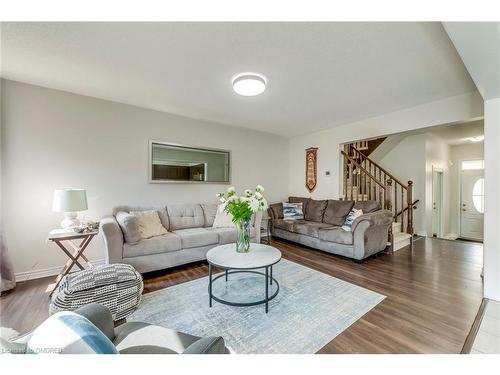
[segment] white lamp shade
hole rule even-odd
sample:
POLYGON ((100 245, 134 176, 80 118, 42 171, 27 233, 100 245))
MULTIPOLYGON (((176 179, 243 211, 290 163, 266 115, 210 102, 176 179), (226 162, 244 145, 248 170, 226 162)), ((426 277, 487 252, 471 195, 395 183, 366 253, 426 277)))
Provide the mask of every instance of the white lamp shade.
POLYGON ((87 205, 86 190, 82 189, 56 189, 54 193, 54 197, 53 202, 52 211, 57 212, 75 212, 87 210, 87 205))

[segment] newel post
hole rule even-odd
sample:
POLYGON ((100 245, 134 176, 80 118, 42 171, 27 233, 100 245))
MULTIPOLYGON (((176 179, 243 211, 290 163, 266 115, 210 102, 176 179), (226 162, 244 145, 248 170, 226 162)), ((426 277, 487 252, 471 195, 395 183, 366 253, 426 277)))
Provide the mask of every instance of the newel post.
POLYGON ((413 182, 410 180, 408 183, 407 197, 408 217, 407 233, 413 235, 413 182))
POLYGON ((408 183, 407 198, 408 212, 407 216, 408 218, 407 233, 411 235, 410 240, 410 250, 413 250, 413 230, 414 232, 413 225, 413 182, 410 180, 408 183))
POLYGON ((387 180, 387 184, 385 187, 385 195, 383 205, 385 209, 392 211, 392 180, 390 179, 387 180))

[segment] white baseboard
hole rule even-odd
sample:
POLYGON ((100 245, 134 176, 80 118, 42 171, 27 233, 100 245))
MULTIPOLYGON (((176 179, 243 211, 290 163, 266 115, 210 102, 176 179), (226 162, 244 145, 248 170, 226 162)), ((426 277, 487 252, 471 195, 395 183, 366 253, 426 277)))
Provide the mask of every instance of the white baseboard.
MULTIPOLYGON (((54 266, 49 268, 41 269, 37 269, 16 273, 15 272, 16 282, 20 282, 29 280, 42 278, 59 274, 63 266, 54 266)), ((97 266, 105 264, 105 259, 92 260, 91 263, 92 265, 97 266)), ((71 272, 77 271, 80 269, 74 265, 71 272)))

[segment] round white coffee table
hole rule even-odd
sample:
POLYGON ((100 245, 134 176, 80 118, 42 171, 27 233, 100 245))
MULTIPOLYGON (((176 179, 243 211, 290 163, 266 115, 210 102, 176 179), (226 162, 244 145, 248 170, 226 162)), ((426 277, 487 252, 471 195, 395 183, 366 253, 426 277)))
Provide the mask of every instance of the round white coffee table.
POLYGON ((209 306, 212 307, 212 300, 231 306, 253 306, 261 304, 265 304, 265 311, 268 312, 268 303, 278 295, 279 289, 279 284, 272 274, 272 267, 281 260, 281 252, 277 249, 268 245, 253 243, 250 244, 250 251, 247 253, 240 253, 236 252, 234 243, 221 245, 209 250, 207 254, 207 260, 209 264, 209 285, 208 289, 209 295, 209 306), (212 293, 212 284, 217 280, 225 276, 226 283, 228 280, 228 275, 236 273, 253 273, 265 276, 265 298, 261 300, 248 302, 233 302, 225 300, 217 296, 212 293), (224 273, 213 278, 212 265, 224 269, 224 273), (269 285, 273 285, 275 282, 276 290, 273 295, 269 296, 269 285), (257 271, 259 269, 265 269, 265 273, 257 271))

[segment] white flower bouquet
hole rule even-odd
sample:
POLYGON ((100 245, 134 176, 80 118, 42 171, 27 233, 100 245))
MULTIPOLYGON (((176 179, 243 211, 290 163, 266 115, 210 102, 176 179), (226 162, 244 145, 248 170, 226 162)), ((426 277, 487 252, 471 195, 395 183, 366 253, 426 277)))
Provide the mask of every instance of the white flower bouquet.
POLYGON ((249 189, 245 190, 244 195, 240 196, 237 195, 234 187, 227 188, 227 192, 216 194, 220 201, 224 206, 224 210, 232 216, 232 221, 236 226, 238 233, 237 232, 236 250, 239 252, 248 252, 250 247, 250 220, 253 214, 259 211, 267 210, 268 204, 263 195, 264 189, 261 185, 256 185, 255 192, 249 189))

